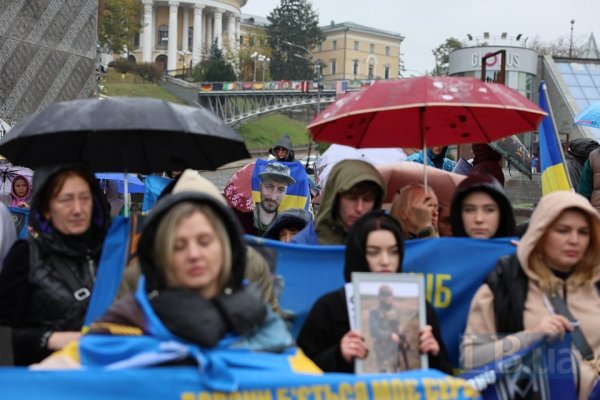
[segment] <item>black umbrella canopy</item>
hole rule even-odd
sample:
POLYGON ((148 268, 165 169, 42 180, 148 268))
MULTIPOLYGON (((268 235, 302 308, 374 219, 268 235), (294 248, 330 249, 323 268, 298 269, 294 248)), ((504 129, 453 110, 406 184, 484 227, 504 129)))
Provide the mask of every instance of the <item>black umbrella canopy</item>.
POLYGON ((206 109, 175 104, 156 99, 117 97, 102 100, 94 99, 75 100, 56 103, 15 125, 0 141, 0 154, 15 164, 35 168, 63 163, 79 162, 85 164, 95 172, 127 172, 148 173, 170 170, 182 165, 198 170, 213 170, 227 163, 250 157, 242 137, 217 116, 206 109))

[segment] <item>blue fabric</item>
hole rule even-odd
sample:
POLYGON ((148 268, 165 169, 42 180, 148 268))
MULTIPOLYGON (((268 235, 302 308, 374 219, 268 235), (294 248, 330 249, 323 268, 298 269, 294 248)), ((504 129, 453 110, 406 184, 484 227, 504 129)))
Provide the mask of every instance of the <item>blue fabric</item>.
POLYGON ((358 376, 350 374, 332 374, 314 375, 262 369, 235 371, 239 384, 238 392, 230 394, 210 392, 210 383, 206 376, 198 373, 194 367, 159 367, 155 368, 113 370, 67 371, 29 371, 23 368, 0 368, 0 382, 3 398, 10 399, 79 400, 122 400, 139 399, 152 400, 175 399, 231 400, 236 399, 376 399, 409 398, 413 399, 444 398, 451 392, 453 399, 479 399, 479 395, 463 380, 447 376, 436 370, 414 371, 396 374, 383 374, 358 376))
POLYGON ((15 226, 17 233, 18 239, 26 239, 29 235, 28 230, 30 210, 27 208, 11 207, 7 207, 9 211, 14 219, 15 226))
MULTIPOLYGON (((491 271, 500 257, 514 253, 516 248, 510 243, 510 238, 492 239, 486 240, 466 238, 439 238, 407 241, 403 266, 404 272, 416 272, 425 274, 427 299, 435 309, 439 317, 442 328, 442 333, 452 364, 458 366, 458 350, 461 336, 465 326, 471 299, 489 271, 491 271)), ((264 246, 276 255, 277 267, 276 273, 283 276, 285 288, 280 301, 282 309, 293 311, 296 315, 293 327, 293 335, 297 335, 313 303, 324 294, 340 288, 345 283, 343 276, 345 246, 320 246, 291 244, 248 236, 246 240, 254 246, 264 246)))
POLYGON ((171 181, 170 179, 159 177, 161 176, 149 175, 145 177, 145 188, 142 207, 142 211, 145 212, 149 211, 154 205, 157 201, 160 195, 164 189, 171 181))
MULTIPOLYGON (((418 151, 420 152, 414 153, 407 157, 406 161, 411 161, 423 164, 423 158, 422 151, 418 151)), ((442 169, 446 171, 452 172, 454 168, 456 163, 452 160, 445 157, 443 161, 443 165, 442 169)), ((435 167, 430 157, 427 157, 427 166, 435 167)), ((427 150, 430 151, 432 150, 427 150)))
POLYGON ((84 322, 84 326, 88 326, 103 315, 113 302, 116 297, 122 278, 128 256, 129 238, 129 218, 119 216, 114 218, 104 242, 95 282, 90 301, 84 322))
POLYGON ((514 393, 520 393, 519 398, 561 399, 577 399, 577 393, 573 376, 573 368, 571 354, 571 334, 566 334, 564 339, 551 342, 539 341, 517 352, 491 362, 475 369, 462 373, 460 377, 467 380, 479 388, 484 399, 489 400, 506 400, 514 398, 514 393))
POLYGON ((319 245, 318 238, 315 228, 315 220, 310 221, 305 227, 292 238, 291 243, 297 244, 312 245, 319 245))

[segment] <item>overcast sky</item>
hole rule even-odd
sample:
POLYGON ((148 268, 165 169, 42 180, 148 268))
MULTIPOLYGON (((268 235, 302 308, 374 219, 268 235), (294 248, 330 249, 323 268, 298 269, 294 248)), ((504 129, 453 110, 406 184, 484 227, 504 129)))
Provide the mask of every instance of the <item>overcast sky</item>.
MULTIPOLYGON (((570 36, 571 19, 575 20, 573 32, 574 43, 585 43, 592 31, 600 46, 600 0, 420 0, 412 1, 390 0, 312 0, 313 7, 319 14, 321 26, 329 24, 333 20, 337 23, 349 21, 376 28, 397 32, 405 37, 401 47, 407 73, 422 73, 432 70, 436 63, 431 50, 445 42, 446 38, 455 37, 464 41, 469 33, 474 36, 483 36, 484 31, 497 36, 506 31, 512 37, 522 32, 524 38, 529 37, 530 42, 536 38, 544 42, 554 41, 562 37, 568 41, 570 36)), ((242 13, 266 16, 280 4, 280 0, 248 0, 246 5, 242 9, 242 13)))

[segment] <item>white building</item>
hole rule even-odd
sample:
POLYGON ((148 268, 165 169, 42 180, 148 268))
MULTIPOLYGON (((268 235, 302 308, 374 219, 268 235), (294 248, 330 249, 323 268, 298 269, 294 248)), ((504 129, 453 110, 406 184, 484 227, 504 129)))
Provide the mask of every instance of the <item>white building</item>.
POLYGON ((246 4, 247 0, 143 0, 143 27, 139 37, 139 43, 135 43, 136 47, 129 54, 139 62, 154 62, 161 65, 169 71, 199 63, 215 40, 224 51, 236 54, 238 50, 241 26, 240 22, 242 17, 241 8, 246 4))

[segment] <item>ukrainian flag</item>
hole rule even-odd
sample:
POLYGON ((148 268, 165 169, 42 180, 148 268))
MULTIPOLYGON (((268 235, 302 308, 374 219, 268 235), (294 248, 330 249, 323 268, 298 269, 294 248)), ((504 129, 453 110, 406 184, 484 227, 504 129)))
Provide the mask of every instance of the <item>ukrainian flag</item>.
POLYGON ((539 139, 540 157, 542 172, 542 190, 543 196, 553 191, 566 190, 572 190, 570 180, 564 161, 564 156, 558 135, 556 131, 554 121, 550 109, 546 91, 546 84, 541 80, 539 88, 539 105, 548 115, 544 117, 539 127, 539 139))

